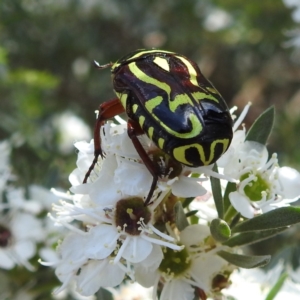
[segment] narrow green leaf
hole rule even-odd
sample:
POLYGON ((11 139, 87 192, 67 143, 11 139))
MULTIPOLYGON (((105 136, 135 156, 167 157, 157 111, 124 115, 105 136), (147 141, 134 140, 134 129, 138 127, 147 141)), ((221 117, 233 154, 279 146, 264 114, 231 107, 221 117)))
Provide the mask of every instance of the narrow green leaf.
POLYGON ((235 254, 224 251, 220 251, 219 253, 218 251, 218 255, 230 263, 239 267, 245 268, 247 269, 259 267, 266 265, 270 261, 271 257, 270 255, 258 256, 251 256, 235 254))
POLYGON ((231 231, 229 226, 224 220, 218 219, 213 219, 210 225, 210 231, 214 239, 219 242, 223 242, 229 239, 231 235, 231 231))
POLYGON ((271 107, 264 111, 255 121, 251 127, 248 132, 245 140, 248 141, 254 141, 265 145, 271 132, 274 124, 275 111, 274 106, 271 106, 271 107))
POLYGON ((175 216, 175 220, 177 228, 181 231, 185 229, 189 224, 186 217, 184 210, 180 201, 178 201, 174 206, 175 216))
POLYGON ((194 215, 199 211, 197 210, 192 210, 186 213, 186 217, 190 217, 194 215))
POLYGON ((228 210, 231 206, 231 203, 229 199, 229 195, 230 193, 235 191, 237 190, 237 186, 236 183, 232 182, 228 182, 224 193, 224 209, 226 213, 225 212, 225 216, 228 210))
MULTIPOLYGON (((214 199, 215 205, 218 213, 218 217, 221 219, 225 218, 224 217, 224 206, 223 202, 222 191, 220 181, 220 179, 216 178, 211 176, 210 178, 212 190, 212 192, 214 199)), ((218 169, 216 164, 214 164, 214 166, 212 170, 215 172, 218 172, 218 169)))
POLYGON ((259 231, 244 232, 234 236, 229 239, 222 244, 231 247, 242 246, 252 244, 269 238, 280 233, 281 232, 287 229, 289 227, 281 227, 283 228, 267 230, 259 231))
POLYGON ((282 287, 285 281, 288 277, 288 275, 287 273, 283 273, 279 278, 275 284, 269 292, 265 299, 266 300, 271 300, 275 299, 276 296, 282 287))
POLYGON ((292 225, 300 222, 300 207, 294 207, 290 206, 288 207, 282 207, 253 218, 240 223, 233 228, 232 227, 232 232, 236 233, 237 232, 245 232, 261 230, 267 230, 280 228, 292 225))
POLYGON ((185 198, 182 203, 183 208, 184 208, 188 207, 191 202, 196 198, 194 197, 187 197, 189 198, 185 198))

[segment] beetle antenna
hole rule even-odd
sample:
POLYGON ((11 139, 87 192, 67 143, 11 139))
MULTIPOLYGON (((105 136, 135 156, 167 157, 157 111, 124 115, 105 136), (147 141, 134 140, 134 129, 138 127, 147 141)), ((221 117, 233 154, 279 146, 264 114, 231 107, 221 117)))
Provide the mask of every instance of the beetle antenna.
POLYGON ((96 61, 94 60, 93 62, 95 67, 99 69, 103 69, 109 67, 110 67, 114 64, 113 63, 109 63, 102 65, 101 65, 96 61))

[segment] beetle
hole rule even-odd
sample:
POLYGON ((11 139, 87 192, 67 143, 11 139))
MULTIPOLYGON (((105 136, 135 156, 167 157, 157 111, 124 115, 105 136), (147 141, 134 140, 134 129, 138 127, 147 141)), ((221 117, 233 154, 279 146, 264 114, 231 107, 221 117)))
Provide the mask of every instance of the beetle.
POLYGON ((101 146, 100 129, 106 120, 125 111, 128 116, 127 131, 130 138, 141 159, 151 174, 153 178, 149 193, 145 201, 145 205, 149 204, 162 171, 155 165, 138 139, 139 135, 146 134, 156 145, 160 149, 178 163, 191 167, 197 167, 213 164, 227 150, 231 142, 233 134, 232 129, 232 119, 226 103, 220 94, 208 80, 202 74, 197 64, 183 55, 168 51, 154 49, 142 50, 132 52, 115 62, 104 65, 94 64, 100 69, 111 67, 113 86, 117 98, 103 103, 99 106, 99 112, 94 131, 94 142, 95 148, 94 159, 83 181, 85 184, 99 158, 104 156, 101 146))

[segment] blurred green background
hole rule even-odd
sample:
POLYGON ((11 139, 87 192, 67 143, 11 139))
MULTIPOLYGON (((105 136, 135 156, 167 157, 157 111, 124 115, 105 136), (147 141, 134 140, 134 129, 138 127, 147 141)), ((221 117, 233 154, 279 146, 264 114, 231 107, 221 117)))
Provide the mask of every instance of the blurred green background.
MULTIPOLYGON (((15 172, 23 183, 35 183, 50 187, 54 186, 69 187, 67 176, 75 165, 76 154, 71 142, 84 138, 88 140, 95 120, 94 112, 100 103, 114 97, 109 70, 98 71, 91 64, 94 59, 102 63, 113 62, 134 49, 156 47, 181 53, 198 62, 202 71, 213 83, 231 106, 238 105, 240 111, 249 100, 253 105, 246 120, 247 128, 263 110, 271 105, 275 105, 277 112, 276 126, 269 145, 270 151, 278 152, 281 163, 300 167, 300 141, 298 134, 300 127, 299 111, 300 95, 300 49, 292 46, 300 37, 300 31, 295 8, 286 6, 282 0, 251 1, 231 0, 168 0, 164 1, 106 0, 0 0, 0 139, 13 138, 15 146, 12 160, 15 172), (72 122, 78 121, 75 116, 85 121, 88 126, 83 134, 72 122)), ((294 1, 284 0, 289 3, 294 1)))
MULTIPOLYGON (((271 105, 276 107, 276 124, 268 146, 270 153, 277 152, 280 164, 300 168, 300 7, 299 0, 157 0, 11 0, 0 0, 0 140, 10 139, 14 146, 11 159, 14 173, 18 176, 17 185, 26 186, 33 183, 48 187, 69 188, 68 176, 75 167, 76 153, 73 142, 84 139, 89 140, 95 120, 94 112, 102 102, 114 97, 109 70, 97 71, 91 63, 95 59, 101 64, 115 61, 131 51, 140 48, 160 48, 184 54, 198 63, 204 75, 209 78, 224 97, 230 107, 237 105, 240 112, 250 100, 253 104, 245 121, 247 129, 259 114, 271 105)), ((266 254, 284 244, 295 244, 298 233, 295 229, 285 236, 255 250, 266 254)), ((299 254, 293 256, 299 265, 299 254)))

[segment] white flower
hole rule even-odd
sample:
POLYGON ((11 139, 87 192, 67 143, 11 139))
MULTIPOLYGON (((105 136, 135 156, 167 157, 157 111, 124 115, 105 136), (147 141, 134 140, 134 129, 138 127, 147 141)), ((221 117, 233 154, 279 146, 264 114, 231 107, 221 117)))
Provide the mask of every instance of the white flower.
POLYGON ((36 244, 43 240, 44 236, 41 222, 32 215, 24 212, 18 212, 14 211, 11 215, 0 218, 0 268, 11 269, 16 265, 22 265, 33 272, 34 269, 28 260, 34 256, 36 252, 36 244))
POLYGON ((58 132, 58 147, 62 154, 70 154, 73 150, 73 145, 75 141, 87 139, 91 137, 91 131, 85 122, 73 113, 69 111, 65 111, 65 112, 59 115, 54 116, 53 121, 53 125, 58 132))
MULTIPOLYGON (((109 122, 102 127, 101 134, 101 145, 106 157, 104 161, 100 158, 96 167, 88 183, 88 188, 97 198, 105 192, 118 198, 129 196, 133 196, 146 197, 150 189, 152 181, 152 176, 142 161, 128 136, 126 124, 118 125, 109 122)), ((193 178, 189 177, 192 171, 191 168, 187 168, 178 163, 170 160, 161 150, 160 151, 146 135, 141 135, 139 139, 143 147, 155 163, 164 174, 160 178, 158 182, 158 187, 155 192, 154 199, 160 191, 164 191, 171 190, 175 196, 184 197, 195 197, 207 193, 202 186, 200 182, 207 179, 193 178)), ((79 151, 77 164, 78 168, 74 172, 71 177, 77 176, 79 178, 71 183, 81 183, 93 159, 93 147, 91 144, 77 143, 75 145, 79 151)), ((81 186, 73 187, 70 191, 78 193, 81 186)))
POLYGON ((87 243, 89 239, 88 234, 82 235, 74 233, 70 233, 64 240, 59 249, 61 260, 57 267, 55 272, 58 277, 63 283, 62 287, 56 291, 56 293, 62 290, 73 280, 75 280, 77 285, 77 289, 79 293, 85 296, 91 295, 97 292, 100 287, 112 286, 116 286, 120 284, 124 278, 125 274, 123 268, 120 268, 119 264, 109 264, 109 258, 95 260, 93 259, 89 259, 86 255, 87 243))
POLYGON ((295 198, 300 194, 299 185, 299 181, 300 175, 296 170, 288 168, 279 168, 276 153, 268 161, 268 152, 265 146, 256 142, 246 141, 235 149, 235 153, 224 167, 224 174, 234 178, 239 181, 237 191, 229 193, 229 198, 234 208, 247 218, 251 218, 258 214, 270 211, 277 207, 288 206, 290 202, 298 199, 291 200, 290 198, 295 198))
POLYGON ((80 241, 77 243, 85 246, 80 249, 79 253, 75 253, 78 248, 72 244, 75 241, 68 242, 71 238, 64 240, 60 251, 63 254, 60 262, 56 264, 56 274, 63 283, 59 291, 65 288, 70 282, 76 278, 77 284, 77 290, 84 295, 90 295, 95 292, 102 286, 114 286, 112 285, 103 285, 103 281, 108 277, 100 278, 103 275, 96 275, 93 270, 110 266, 114 266, 112 276, 117 272, 116 267, 125 269, 122 280, 125 274, 132 276, 130 268, 124 267, 124 263, 129 266, 135 263, 147 263, 146 259, 155 251, 156 255, 152 255, 151 264, 159 265, 163 255, 160 245, 174 249, 181 250, 184 246, 177 245, 175 239, 161 232, 152 225, 154 208, 166 197, 163 192, 153 205, 145 206, 142 198, 136 197, 130 197, 123 199, 115 197, 118 193, 113 194, 113 198, 107 191, 104 191, 104 197, 96 197, 84 190, 85 185, 81 185, 81 192, 88 194, 72 195, 60 193, 55 191, 56 194, 64 197, 73 202, 61 201, 61 205, 54 205, 53 207, 56 212, 56 217, 52 217, 56 223, 65 226, 73 231, 72 239, 80 241), (74 227, 71 222, 75 220, 85 222, 86 232, 82 231, 74 227), (79 276, 74 277, 79 268, 82 269, 79 276), (96 284, 96 278, 99 279, 96 284))
POLYGON ((220 247, 213 247, 207 242, 210 235, 209 227, 200 224, 196 225, 191 225, 185 228, 180 234, 179 243, 185 245, 185 248, 180 252, 169 249, 164 250, 164 258, 157 269, 149 268, 137 264, 135 267, 136 279, 139 283, 147 287, 150 283, 155 286, 154 295, 160 279, 164 284, 160 298, 162 300, 173 299, 171 300, 194 299, 194 287, 198 288, 206 293, 212 293, 213 283, 214 277, 219 274, 224 274, 225 270, 230 270, 226 261, 215 254, 220 251, 220 247))
POLYGON ((114 300, 133 300, 131 299, 138 300, 151 300, 153 299, 152 294, 153 293, 152 288, 145 288, 135 282, 136 283, 127 283, 123 285, 122 284, 118 290, 113 289, 115 290, 110 289, 110 290, 113 294, 114 300))

